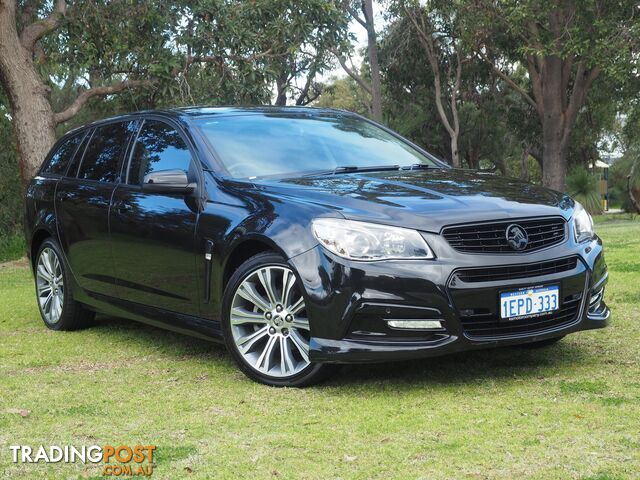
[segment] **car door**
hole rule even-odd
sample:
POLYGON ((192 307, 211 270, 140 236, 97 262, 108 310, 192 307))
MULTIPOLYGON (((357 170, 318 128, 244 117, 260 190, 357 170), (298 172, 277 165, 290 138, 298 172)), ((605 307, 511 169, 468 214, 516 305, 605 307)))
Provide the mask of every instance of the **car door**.
POLYGON ((56 212, 60 239, 72 272, 79 285, 88 292, 111 296, 115 295, 114 269, 109 240, 108 215, 112 192, 119 181, 122 161, 135 123, 119 121, 96 127, 87 134, 76 155, 76 159, 65 177, 59 181, 56 190, 56 212))
POLYGON ((199 292, 195 269, 195 234, 198 217, 198 202, 195 194, 153 193, 143 190, 143 180, 148 174, 165 170, 180 170, 187 172, 190 182, 198 182, 198 175, 191 151, 177 127, 158 119, 149 118, 144 121, 132 145, 126 181, 118 185, 114 191, 110 213, 110 233, 113 255, 116 264, 118 296, 128 301, 194 316, 199 314, 199 292))

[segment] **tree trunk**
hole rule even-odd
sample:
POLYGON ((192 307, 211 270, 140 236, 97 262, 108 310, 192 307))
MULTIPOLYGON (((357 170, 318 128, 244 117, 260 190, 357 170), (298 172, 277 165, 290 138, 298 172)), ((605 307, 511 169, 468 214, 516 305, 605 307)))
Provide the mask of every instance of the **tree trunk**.
POLYGON ((287 79, 287 73, 282 73, 276 80, 276 84, 277 96, 275 102, 275 106, 286 106, 287 98, 287 86, 288 88, 287 79))
MULTIPOLYGON (((563 124, 562 113, 559 106, 546 105, 545 110, 544 119, 542 124, 543 150, 542 160, 543 166, 543 184, 547 187, 559 191, 565 191, 565 180, 567 169, 567 154, 568 146, 563 140, 563 124)), ((549 103, 553 103, 553 98, 544 98, 549 103)))
POLYGON ((551 55, 545 58, 545 67, 542 73, 541 86, 541 115, 543 146, 543 184, 547 187, 559 191, 565 191, 565 178, 567 169, 568 135, 567 129, 571 129, 574 125, 569 125, 570 119, 567 118, 566 111, 563 107, 566 102, 566 90, 564 89, 562 72, 563 68, 563 60, 557 56, 551 55))
POLYGON ((456 132, 451 135, 451 140, 450 144, 451 146, 452 164, 454 168, 462 168, 460 160, 458 144, 458 133, 456 132))
POLYGON ((36 173, 46 155, 56 140, 54 114, 48 98, 48 89, 37 72, 31 59, 31 53, 21 43, 16 30, 15 21, 15 13, 10 2, 0 1, 0 82, 8 97, 12 113, 12 120, 17 142, 22 186, 24 187, 36 173))
MULTIPOLYGON (((459 46, 454 44, 456 62, 455 79, 451 89, 449 102, 452 118, 450 122, 442 100, 443 93, 441 75, 439 60, 439 54, 436 49, 433 39, 433 27, 427 23, 423 14, 418 20, 414 11, 405 7, 405 12, 418 33, 418 37, 429 62, 434 78, 433 80, 434 84, 436 106, 441 122, 449 134, 450 138, 452 166, 457 169, 462 167, 459 154, 458 145, 460 126, 458 111, 458 94, 460 90, 462 75, 462 61, 459 46)), ((447 84, 451 76, 452 68, 450 63, 447 74, 446 78, 447 84)))
POLYGON ((467 161, 469 169, 478 170, 479 168, 479 153, 477 149, 473 148, 470 141, 469 143, 467 153, 467 161))
POLYGON ((367 26, 367 37, 368 43, 367 48, 370 66, 371 82, 372 110, 372 114, 375 120, 379 122, 382 121, 381 79, 380 74, 380 70, 378 56, 377 42, 375 28, 373 11, 372 0, 363 0, 363 9, 367 26))
MULTIPOLYGON (((565 190, 565 181, 567 169, 567 149, 563 147, 562 142, 558 141, 554 132, 547 134, 543 134, 544 147, 543 148, 543 184, 547 187, 561 192, 565 190)), ((550 129, 545 125, 544 130, 550 129)))

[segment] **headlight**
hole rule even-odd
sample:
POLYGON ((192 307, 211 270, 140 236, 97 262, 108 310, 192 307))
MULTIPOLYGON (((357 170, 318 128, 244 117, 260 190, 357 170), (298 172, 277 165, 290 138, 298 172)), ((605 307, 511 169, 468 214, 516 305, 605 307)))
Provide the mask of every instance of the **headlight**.
POLYGON ((578 243, 591 239, 594 237, 593 221, 590 215, 579 202, 575 202, 574 213, 573 217, 575 238, 578 243))
POLYGON ((335 254, 348 259, 355 260, 422 259, 430 259, 435 257, 422 236, 415 230, 333 218, 320 218, 312 221, 312 228, 314 235, 323 246, 335 254))

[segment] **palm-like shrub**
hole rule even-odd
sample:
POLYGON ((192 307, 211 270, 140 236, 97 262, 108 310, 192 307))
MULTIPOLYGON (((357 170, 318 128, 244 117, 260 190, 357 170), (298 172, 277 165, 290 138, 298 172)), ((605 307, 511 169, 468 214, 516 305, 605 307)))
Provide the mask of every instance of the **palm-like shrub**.
POLYGON ((599 191, 599 177, 593 174, 581 167, 575 167, 569 174, 566 180, 568 193, 577 201, 581 203, 590 214, 602 214, 602 208, 601 197, 599 191))

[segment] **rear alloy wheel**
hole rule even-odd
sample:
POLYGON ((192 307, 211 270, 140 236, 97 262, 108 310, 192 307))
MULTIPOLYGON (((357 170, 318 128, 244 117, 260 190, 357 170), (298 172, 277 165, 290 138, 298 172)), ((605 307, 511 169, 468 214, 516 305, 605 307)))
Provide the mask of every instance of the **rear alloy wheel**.
POLYGON ((64 299, 64 281, 61 263, 56 253, 52 248, 47 246, 41 250, 36 267, 36 283, 39 306, 44 320, 49 324, 57 324, 62 314, 64 299))
POLYGON ((35 258, 34 267, 37 300, 40 313, 45 324, 49 328, 55 330, 73 330, 84 327, 91 323, 95 315, 81 304, 75 301, 70 280, 66 270, 66 266, 63 260, 60 248, 55 240, 49 238, 44 241, 40 247, 35 258))
POLYGON ((229 348, 243 371, 250 377, 263 383, 276 386, 304 386, 318 381, 326 375, 326 366, 311 363, 309 356, 310 328, 305 302, 299 283, 294 273, 282 258, 277 255, 268 253, 258 255, 245 262, 232 277, 225 293, 225 337, 229 348))

